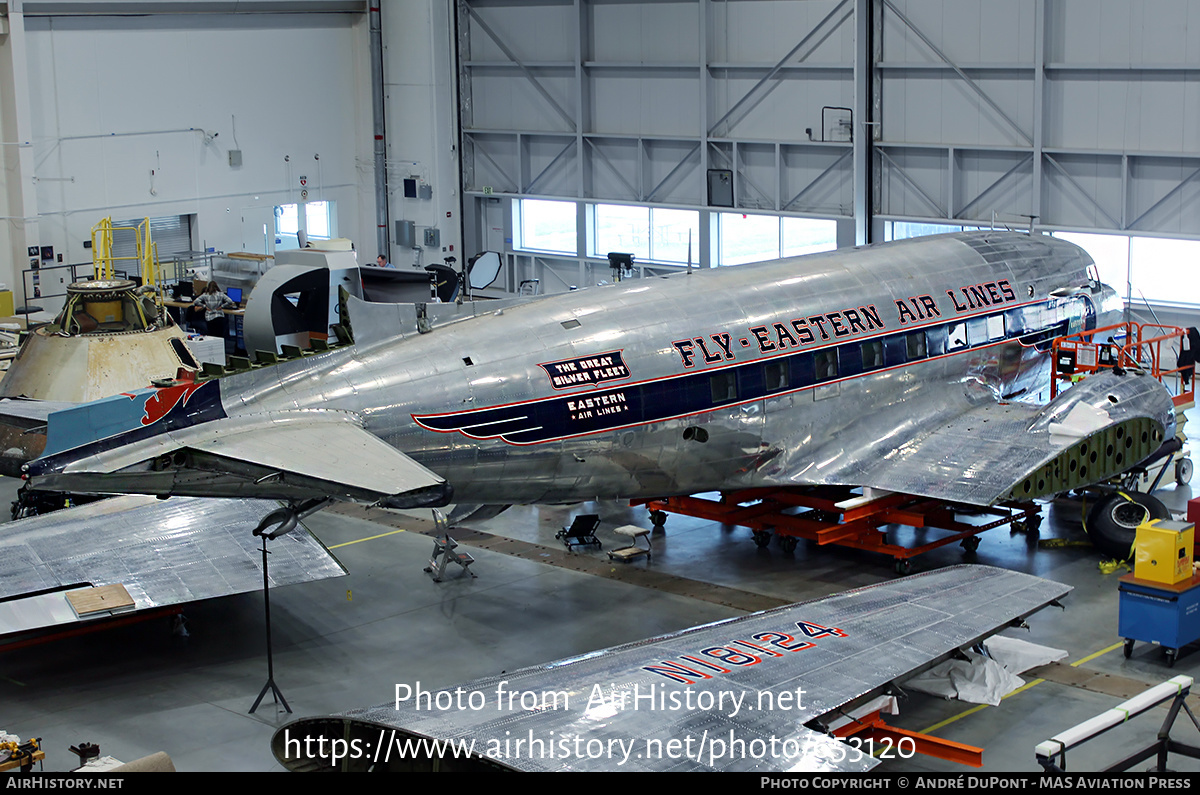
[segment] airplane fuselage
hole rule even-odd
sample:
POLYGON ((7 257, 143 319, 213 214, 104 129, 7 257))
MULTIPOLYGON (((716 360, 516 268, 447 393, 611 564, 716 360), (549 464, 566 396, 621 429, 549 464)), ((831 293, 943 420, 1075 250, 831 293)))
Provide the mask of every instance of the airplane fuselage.
POLYGON ((1048 387, 1047 338, 1095 326, 1097 312, 1111 312, 1111 293, 1050 296, 1051 291, 1087 285, 1089 259, 1075 246, 1055 239, 1002 233, 974 233, 655 279, 642 279, 548 298, 444 326, 424 334, 312 357, 221 379, 222 404, 229 415, 332 407, 360 415, 366 429, 448 480, 458 501, 485 503, 569 501, 587 498, 660 496, 723 488, 808 482, 855 483, 853 462, 875 447, 884 456, 906 429, 961 410, 963 402, 1033 395, 1048 387))

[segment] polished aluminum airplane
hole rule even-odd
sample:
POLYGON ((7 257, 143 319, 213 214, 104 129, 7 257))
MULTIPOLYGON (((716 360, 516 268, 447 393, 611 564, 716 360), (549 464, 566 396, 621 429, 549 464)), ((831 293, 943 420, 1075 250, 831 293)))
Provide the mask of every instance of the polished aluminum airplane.
POLYGON ((24 467, 33 488, 75 492, 352 500, 397 507, 657 497, 732 488, 826 484, 866 486, 974 504, 1043 496, 1092 483, 1128 469, 1174 435, 1174 411, 1167 390, 1152 377, 1117 370, 1088 378, 1044 406, 1035 401, 1049 387, 1050 339, 1114 321, 1121 306, 1114 292, 1089 276, 1090 257, 1071 243, 1043 236, 984 231, 915 239, 744 266, 632 280, 580 291, 513 302, 423 308, 347 302, 354 344, 215 379, 133 392, 50 415, 45 454, 24 467))

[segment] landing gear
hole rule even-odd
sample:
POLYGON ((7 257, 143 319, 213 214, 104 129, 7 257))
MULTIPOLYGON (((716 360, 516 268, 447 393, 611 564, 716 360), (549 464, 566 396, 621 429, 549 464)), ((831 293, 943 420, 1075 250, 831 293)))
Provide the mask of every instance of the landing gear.
POLYGON ((1137 527, 1148 519, 1170 519, 1170 512, 1160 501, 1149 495, 1134 491, 1124 492, 1119 491, 1105 495, 1088 514, 1086 526, 1087 534, 1095 547, 1104 554, 1120 560, 1127 558, 1133 545, 1137 527))
POLYGON ((1022 533, 1026 534, 1031 540, 1036 540, 1040 532, 1040 526, 1044 518, 1039 513, 1034 513, 1024 518, 1013 520, 1010 524, 1010 534, 1022 533))

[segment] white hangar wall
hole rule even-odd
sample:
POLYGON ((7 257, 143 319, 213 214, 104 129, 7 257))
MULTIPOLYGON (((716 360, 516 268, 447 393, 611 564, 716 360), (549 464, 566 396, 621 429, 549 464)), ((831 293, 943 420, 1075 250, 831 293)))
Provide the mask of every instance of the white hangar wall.
POLYGON ((362 131, 370 116, 359 89, 367 70, 356 46, 361 14, 194 15, 142 16, 26 16, 30 121, 34 167, 32 178, 38 217, 36 239, 28 244, 52 245, 66 262, 88 262, 92 253, 82 246, 97 220, 194 214, 193 244, 264 253, 263 223, 274 238, 274 205, 301 201, 301 190, 309 190, 308 200, 331 200, 353 221, 361 201, 356 160, 370 151, 362 131), (242 165, 230 166, 228 150, 242 151, 242 165))
MULTIPOLYGON (((9 4, 0 37, 0 153, 0 252, 0 281, 20 292, 21 269, 28 267, 27 246, 51 246, 68 263, 90 262, 91 252, 83 245, 96 221, 193 214, 192 244, 222 250, 267 253, 274 247, 274 205, 311 201, 335 201, 337 233, 354 241, 364 262, 377 255, 369 25, 365 2, 270 0, 254 4, 255 13, 229 13, 230 3, 195 1, 182 14, 172 2, 38 1, 9 4), (242 151, 242 165, 230 166, 230 149, 242 151)), ((444 248, 458 247, 458 176, 453 79, 451 5, 443 0, 392 0, 383 4, 382 27, 390 217, 441 229, 444 248), (433 199, 405 203, 401 179, 413 175, 433 187, 433 199)), ((441 248, 419 251, 424 262, 441 260, 441 248)), ((416 259, 418 252, 392 251, 394 261, 416 259)))

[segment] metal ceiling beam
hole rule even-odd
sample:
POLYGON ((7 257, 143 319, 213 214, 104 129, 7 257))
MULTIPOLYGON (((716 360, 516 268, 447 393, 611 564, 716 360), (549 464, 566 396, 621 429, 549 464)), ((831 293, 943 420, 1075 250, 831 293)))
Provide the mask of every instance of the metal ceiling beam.
MULTIPOLYGON (((754 95, 757 90, 773 78, 793 56, 809 43, 825 24, 851 1, 843 0, 833 9, 815 26, 762 78, 753 86, 722 116, 707 131, 707 136, 713 136, 718 127, 723 123, 754 95)), ((826 33, 822 40, 834 31, 852 15, 852 11, 847 10, 840 20, 826 33)), ((760 103, 774 88, 774 85, 757 99, 746 111, 747 113, 760 103)), ((735 125, 731 124, 730 129, 735 125)))
POLYGON ((599 148, 597 144, 589 138, 583 138, 589 144, 591 151, 598 155, 603 163, 608 166, 613 173, 629 191, 630 195, 640 202, 643 199, 639 191, 630 183, 625 178, 603 151, 599 148))
POLYGON ((839 157, 816 177, 812 180, 794 196, 787 202, 782 205, 780 209, 786 211, 805 194, 826 176, 832 172, 853 153, 853 150, 848 150, 839 157))
POLYGON ((996 113, 1005 121, 1029 144, 1033 145, 1033 138, 1027 133, 1012 119, 955 63, 948 57, 889 0, 883 0, 886 6, 915 34, 930 48, 937 57, 953 69, 958 76, 996 113))
POLYGON ((1050 155, 1043 152, 1042 156, 1064 176, 1089 203, 1107 219, 1113 229, 1117 229, 1121 228, 1119 222, 1112 217, 1091 195, 1088 191, 1083 188, 1073 176, 1066 171, 1064 167, 1060 164, 1050 155))
POLYGON ((677 164, 650 192, 644 199, 646 201, 651 201, 660 189, 661 190, 700 149, 700 144, 698 141, 677 164))
POLYGON ((1149 208, 1131 222, 1125 228, 1132 230, 1145 218, 1157 209, 1161 205, 1181 190, 1187 184, 1200 174, 1200 167, 1185 178, 1178 184, 1158 200, 1149 208))
POLYGON ((938 213, 938 218, 949 218, 948 213, 935 201, 910 177, 905 172, 883 149, 877 147, 876 150, 884 161, 899 175, 904 182, 916 192, 919 197, 923 199, 926 203, 938 213))
POLYGON ((498 162, 489 155, 486 149, 482 148, 477 140, 469 134, 465 135, 472 145, 472 149, 474 153, 480 155, 490 163, 494 167, 501 177, 505 179, 511 187, 512 192, 520 192, 520 184, 519 180, 514 180, 498 162))
POLYGON ((476 9, 468 4, 467 9, 472 17, 483 31, 491 38, 509 60, 515 64, 530 83, 546 101, 567 123, 571 132, 577 131, 577 125, 575 120, 550 94, 526 65, 501 39, 482 18, 476 9))
POLYGON ((560 161, 567 152, 574 148, 576 142, 572 140, 554 157, 548 165, 523 188, 521 192, 528 193, 532 193, 535 185, 560 161))
POLYGON ((1032 161, 1034 157, 1032 153, 1027 155, 1002 175, 980 192, 970 201, 957 211, 953 211, 950 217, 955 218, 962 218, 967 211, 987 194, 1024 166, 1032 161))
MULTIPOLYGON (((748 176, 742 166, 735 167, 739 182, 743 182, 751 188, 770 204, 771 209, 776 209, 776 205, 777 197, 770 196, 770 193, 764 190, 748 176)), ((737 198, 735 195, 735 205, 737 205, 737 198)), ((754 208, 758 210, 763 208, 754 208)))

